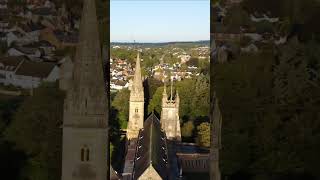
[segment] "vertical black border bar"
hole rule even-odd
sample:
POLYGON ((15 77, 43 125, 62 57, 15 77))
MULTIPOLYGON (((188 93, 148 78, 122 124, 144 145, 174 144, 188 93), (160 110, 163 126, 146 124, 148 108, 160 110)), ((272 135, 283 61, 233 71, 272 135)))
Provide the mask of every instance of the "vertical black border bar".
POLYGON ((110 149, 109 128, 110 111, 111 107, 110 98, 110 1, 112 0, 106 0, 107 6, 107 14, 106 18, 107 24, 106 30, 107 32, 106 39, 103 45, 103 50, 107 53, 104 55, 106 55, 104 63, 104 69, 105 73, 104 74, 105 78, 105 82, 107 95, 107 109, 108 107, 107 114, 107 158, 107 166, 108 164, 107 171, 107 179, 110 179, 110 151, 109 153, 110 149))

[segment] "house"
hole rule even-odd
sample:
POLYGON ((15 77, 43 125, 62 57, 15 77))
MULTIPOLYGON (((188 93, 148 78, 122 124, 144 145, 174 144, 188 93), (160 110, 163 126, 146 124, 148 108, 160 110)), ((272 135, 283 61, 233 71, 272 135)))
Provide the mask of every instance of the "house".
POLYGON ((9 12, 8 8, 0 8, 0 17, 4 17, 9 15, 9 12))
POLYGON ((139 132, 138 137, 136 141, 137 145, 136 146, 136 151, 134 159, 134 163, 132 175, 132 179, 147 180, 147 179, 160 180, 169 180, 169 163, 167 144, 167 139, 166 134, 161 127, 160 120, 152 113, 144 122, 143 128, 139 132))
POLYGON ((17 56, 13 57, 5 57, 0 60, 0 83, 7 85, 11 85, 28 89, 35 88, 39 86, 43 82, 54 82, 59 79, 59 69, 54 63, 40 62, 34 62, 29 60, 22 56, 17 56))
POLYGON ((241 48, 241 52, 250 53, 250 52, 255 53, 259 51, 258 47, 254 44, 251 44, 243 48, 241 48))
POLYGON ((39 41, 40 32, 44 27, 41 25, 32 23, 29 23, 25 24, 21 24, 18 26, 13 27, 7 34, 7 44, 8 48, 13 42, 17 42, 19 44, 26 44, 39 41))
POLYGON ((119 79, 115 80, 111 80, 110 85, 110 89, 116 90, 120 90, 124 88, 128 88, 129 87, 129 83, 125 81, 121 80, 117 80, 119 79))
POLYGON ((29 48, 37 48, 41 51, 41 55, 45 56, 50 55, 54 54, 53 53, 56 49, 56 47, 47 41, 42 40, 38 42, 29 43, 31 44, 24 45, 24 47, 29 48))
MULTIPOLYGON (((18 15, 19 16, 25 18, 29 20, 32 20, 33 15, 31 10, 29 10, 25 9, 25 10, 20 12, 18 15)), ((34 21, 36 21, 35 19, 34 21)))
POLYGON ((274 40, 274 44, 279 45, 283 44, 287 42, 287 37, 285 36, 283 37, 276 37, 278 38, 274 40))
POLYGON ((6 33, 2 32, 0 32, 0 41, 5 42, 7 41, 7 38, 6 33))
POLYGON ((60 48, 68 47, 72 46, 76 46, 78 41, 78 33, 74 32, 73 33, 60 31, 61 30, 53 30, 49 28, 45 28, 47 29, 42 30, 40 34, 40 39, 43 40, 44 40, 55 46, 55 47, 59 49, 60 48))
POLYGON ((49 0, 46 0, 43 6, 46 8, 54 9, 55 8, 55 4, 49 0))
POLYGON ((8 7, 8 0, 0 0, 0 9, 7 9, 8 7))
POLYGON ((265 14, 261 15, 263 16, 256 15, 258 14, 254 15, 251 14, 250 17, 251 21, 256 22, 269 21, 267 22, 274 23, 279 21, 279 18, 277 17, 270 17, 265 14))
POLYGON ((16 46, 17 47, 13 47, 8 50, 7 54, 10 56, 26 56, 31 59, 34 58, 40 58, 42 53, 41 52, 39 48, 30 47, 16 46))
POLYGON ((8 48, 10 46, 11 46, 12 43, 18 41, 19 39, 20 41, 23 36, 23 34, 17 31, 11 31, 13 32, 8 32, 10 33, 6 34, 6 39, 8 48))
POLYGON ((179 56, 181 60, 181 64, 185 63, 190 60, 191 56, 189 55, 179 55, 178 58, 179 56))
POLYGON ((25 36, 26 36, 32 41, 39 41, 40 31, 45 28, 42 24, 38 23, 35 23, 31 21, 29 22, 28 23, 19 25, 20 29, 19 28, 20 32, 21 32, 25 34, 25 36))
POLYGON ((44 27, 52 29, 56 29, 57 27, 56 28, 57 25, 55 20, 47 19, 43 19, 42 18, 41 23, 44 27))
POLYGON ((32 10, 33 17, 31 18, 35 21, 37 21, 41 18, 52 19, 57 16, 57 12, 53 9, 48 7, 38 7, 40 8, 36 8, 32 10))
POLYGON ((0 9, 7 9, 8 7, 7 6, 7 2, 1 1, 0 2, 0 9))
POLYGON ((9 28, 9 23, 7 19, 0 19, 0 32, 7 32, 9 28))
POLYGON ((12 84, 11 82, 13 81, 15 74, 15 72, 17 69, 26 58, 22 56, 18 57, 4 57, 0 59, 0 83, 2 83, 6 85, 12 84))
POLYGON ((226 0, 225 3, 225 7, 227 8, 231 8, 229 7, 235 6, 241 3, 243 0, 226 0))
POLYGON ((8 47, 12 46, 13 43, 22 44, 20 45, 25 44, 31 43, 36 41, 33 40, 35 39, 30 38, 30 37, 25 35, 25 34, 15 30, 13 31, 8 32, 6 36, 7 40, 5 41, 7 41, 7 45, 8 47))
POLYGON ((178 159, 180 163, 180 167, 182 168, 183 173, 208 173, 210 169, 210 150, 206 148, 199 147, 199 146, 193 143, 182 143, 178 145, 177 144, 177 149, 179 149, 179 150, 176 154, 178 159))
POLYGON ((44 3, 44 0, 26 0, 26 3, 29 5, 39 6, 44 3))

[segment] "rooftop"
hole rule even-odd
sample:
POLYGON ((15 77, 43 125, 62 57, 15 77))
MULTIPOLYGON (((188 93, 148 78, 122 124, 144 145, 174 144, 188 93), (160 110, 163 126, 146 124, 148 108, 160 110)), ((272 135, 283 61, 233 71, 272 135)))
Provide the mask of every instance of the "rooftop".
POLYGON ((166 138, 165 133, 161 129, 160 120, 153 114, 151 114, 144 123, 144 128, 140 130, 139 134, 134 165, 133 179, 138 179, 144 172, 149 166, 152 166, 157 172, 162 179, 168 179, 169 172, 168 165, 167 149, 166 138))

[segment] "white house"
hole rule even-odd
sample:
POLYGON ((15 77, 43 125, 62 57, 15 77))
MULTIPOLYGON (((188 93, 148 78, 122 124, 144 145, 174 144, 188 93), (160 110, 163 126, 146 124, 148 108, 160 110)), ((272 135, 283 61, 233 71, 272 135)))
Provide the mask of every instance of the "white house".
POLYGON ((9 22, 1 20, 0 23, 0 32, 8 32, 9 26, 9 22))
POLYGON ((7 53, 10 56, 26 56, 31 59, 33 58, 37 58, 41 57, 41 51, 37 48, 21 47, 13 47, 9 49, 7 53))
POLYGON ((129 86, 129 82, 124 81, 120 80, 116 80, 116 81, 111 80, 110 85, 110 89, 115 90, 120 90, 126 88, 130 87, 129 86))
POLYGON ((54 9, 55 8, 55 4, 52 2, 48 0, 46 0, 44 4, 44 5, 45 8, 49 8, 54 9))
POLYGON ((16 57, 7 57, 0 59, 0 82, 6 85, 10 85, 10 84, 15 86, 24 88, 29 89, 38 87, 42 82, 56 82, 59 78, 59 68, 54 63, 40 62, 35 62, 27 60, 25 57, 20 56, 16 57))
POLYGON ((23 56, 19 56, 21 57, 5 57, 0 59, 0 83, 2 83, 6 85, 12 84, 11 82, 13 81, 15 74, 15 72, 17 69, 25 59, 23 56))
POLYGON ((7 38, 6 36, 7 41, 7 45, 8 47, 11 46, 12 43, 18 41, 20 38, 20 41, 23 35, 19 32, 17 31, 13 31, 6 34, 7 38))
POLYGON ((2 1, 4 0, 0 1, 0 9, 7 9, 8 8, 7 3, 7 1, 2 1))
POLYGON ((274 23, 279 21, 279 18, 277 17, 269 17, 266 15, 264 13, 262 17, 255 17, 254 15, 250 15, 250 17, 251 21, 256 22, 267 21, 271 23, 274 23))
POLYGON ((243 48, 241 48, 241 52, 250 53, 250 52, 255 53, 259 51, 258 47, 254 44, 251 44, 243 48))
POLYGON ((7 33, 7 46, 9 47, 11 46, 13 42, 15 42, 19 44, 27 44, 38 41, 38 37, 40 36, 36 35, 28 34, 28 35, 23 32, 17 31, 13 30, 15 31, 11 31, 7 33))

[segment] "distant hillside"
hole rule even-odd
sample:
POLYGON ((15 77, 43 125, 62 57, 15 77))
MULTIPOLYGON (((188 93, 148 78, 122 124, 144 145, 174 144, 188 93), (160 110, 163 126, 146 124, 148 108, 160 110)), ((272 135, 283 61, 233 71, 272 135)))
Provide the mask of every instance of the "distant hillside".
POLYGON ((205 40, 201 41, 194 41, 176 42, 170 42, 152 43, 142 43, 124 42, 111 42, 110 45, 113 46, 133 46, 133 45, 141 47, 149 47, 166 46, 209 46, 210 44, 210 40, 205 40))

